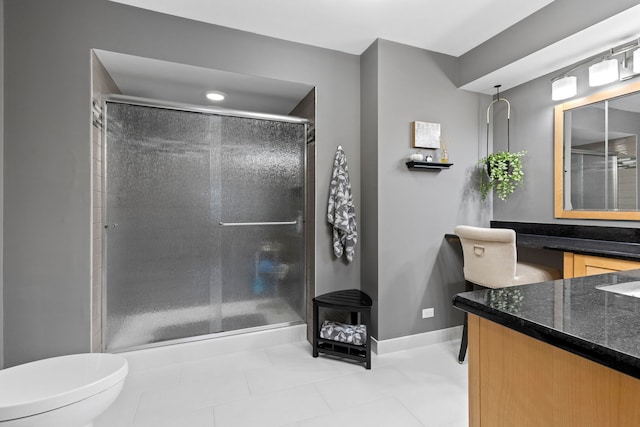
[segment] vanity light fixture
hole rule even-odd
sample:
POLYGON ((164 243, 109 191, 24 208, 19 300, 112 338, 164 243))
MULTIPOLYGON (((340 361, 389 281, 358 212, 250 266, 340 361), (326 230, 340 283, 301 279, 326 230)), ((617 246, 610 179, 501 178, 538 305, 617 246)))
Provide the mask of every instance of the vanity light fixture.
POLYGON ((577 94, 577 76, 569 76, 581 69, 588 67, 588 82, 590 87, 601 86, 610 83, 638 77, 640 74, 640 38, 615 47, 583 60, 579 62, 572 67, 564 70, 561 74, 552 79, 552 100, 557 101, 573 97, 577 94))
POLYGON ((577 92, 577 76, 565 76, 552 81, 552 100, 556 101, 559 100, 563 100, 575 96, 577 92))
POLYGON ((619 79, 619 75, 618 60, 613 58, 609 59, 605 59, 590 66, 589 67, 589 86, 593 87, 600 86, 613 82, 619 79))
POLYGON ((640 73, 640 47, 634 51, 633 54, 633 72, 636 73, 640 73))
POLYGON ((215 101, 219 102, 224 100, 226 96, 227 95, 222 92, 216 91, 208 91, 206 94, 207 99, 211 101, 215 101))

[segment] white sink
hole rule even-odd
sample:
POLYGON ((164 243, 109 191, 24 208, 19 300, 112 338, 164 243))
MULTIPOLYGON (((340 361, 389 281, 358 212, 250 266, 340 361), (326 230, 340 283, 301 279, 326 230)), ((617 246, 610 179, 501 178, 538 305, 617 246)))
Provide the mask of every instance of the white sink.
POLYGON ((633 281, 619 284, 597 287, 597 289, 612 292, 629 296, 636 297, 640 298, 640 281, 633 281))

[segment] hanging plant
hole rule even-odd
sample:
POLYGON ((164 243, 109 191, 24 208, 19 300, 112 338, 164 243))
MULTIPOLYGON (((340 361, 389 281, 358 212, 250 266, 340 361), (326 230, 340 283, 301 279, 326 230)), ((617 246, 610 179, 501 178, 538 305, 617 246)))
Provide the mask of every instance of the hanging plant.
POLYGON ((487 173, 481 172, 480 187, 481 199, 485 200, 490 191, 495 188, 498 198, 504 201, 515 191, 517 185, 522 185, 524 174, 522 167, 521 158, 526 154, 526 150, 515 153, 504 151, 495 153, 491 154, 479 161, 479 165, 486 169, 487 173))

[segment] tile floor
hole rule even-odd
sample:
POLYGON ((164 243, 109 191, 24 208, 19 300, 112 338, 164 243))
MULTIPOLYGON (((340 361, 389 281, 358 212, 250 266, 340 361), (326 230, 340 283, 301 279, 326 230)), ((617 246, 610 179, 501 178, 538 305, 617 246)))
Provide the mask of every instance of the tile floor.
POLYGON ((372 353, 372 370, 366 371, 363 366, 325 356, 312 358, 310 344, 305 341, 257 350, 240 352, 194 361, 131 371, 119 399, 95 421, 95 427, 163 427, 168 426, 191 427, 341 427, 405 427, 417 426, 438 427, 464 427, 468 426, 467 403, 467 364, 459 365, 456 359, 459 341, 451 341, 379 356, 372 353))

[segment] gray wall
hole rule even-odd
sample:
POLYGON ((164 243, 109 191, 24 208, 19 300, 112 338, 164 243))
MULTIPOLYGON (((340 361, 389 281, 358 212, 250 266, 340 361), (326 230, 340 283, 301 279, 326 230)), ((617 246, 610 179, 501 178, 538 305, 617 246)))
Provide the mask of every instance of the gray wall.
POLYGON ((457 62, 455 58, 379 39, 363 58, 361 74, 369 79, 377 79, 375 85, 368 79, 362 86, 377 92, 376 109, 363 106, 363 137, 362 168, 376 168, 377 176, 372 173, 364 182, 363 191, 367 210, 377 209, 376 232, 367 230, 363 240, 373 234, 377 237, 378 252, 363 259, 363 270, 377 265, 377 339, 384 340, 450 327, 461 324, 462 315, 450 305, 452 296, 464 289, 461 258, 443 237, 445 233, 451 233, 456 224, 486 225, 489 221, 488 203, 480 203, 478 193, 469 188, 471 176, 475 171, 485 127, 481 112, 491 97, 456 89, 457 62), (442 137, 449 142, 449 157, 454 166, 440 172, 411 171, 405 166, 406 156, 415 150, 411 148, 410 123, 414 120, 441 123, 442 137), (377 128, 377 136, 365 141, 365 124, 377 128), (422 319, 421 310, 430 307, 435 307, 435 318, 422 319), (370 179, 376 179, 377 195, 371 195, 370 179))
POLYGON ((4 323, 3 298, 3 235, 4 195, 4 105, 4 0, 0 0, 0 370, 4 365, 4 323))
POLYGON ((336 146, 342 144, 348 157, 357 213, 360 217, 360 114, 359 57, 168 16, 101 0, 59 0, 54 2, 34 0, 9 0, 5 6, 5 102, 13 107, 6 111, 5 142, 5 216, 4 257, 5 361, 8 366, 45 357, 90 350, 90 49, 94 48, 211 68, 315 85, 317 89, 317 175, 316 290, 317 294, 360 286, 360 248, 350 266, 333 258, 329 230, 325 220, 331 167, 336 146))
MULTIPOLYGON (((475 187, 476 161, 485 154, 485 110, 491 98, 456 89, 461 84, 505 63, 536 48, 540 41, 524 40, 522 35, 538 33, 550 24, 540 16, 566 16, 543 11, 458 59, 382 40, 377 41, 360 57, 164 15, 103 0, 10 0, 4 3, 5 102, 13 107, 4 112, 4 277, 4 362, 8 366, 45 357, 90 350, 90 49, 95 48, 186 64, 314 85, 317 89, 316 273, 316 294, 347 288, 361 288, 375 297, 374 334, 380 341, 459 325, 462 316, 451 307, 450 296, 462 289, 461 257, 442 237, 457 224, 487 225, 490 219, 554 222, 552 201, 553 121, 549 75, 503 93, 513 102, 512 148, 530 151, 525 160, 526 185, 507 202, 497 201, 481 203, 475 187), (361 237, 353 264, 333 258, 330 231, 325 219, 331 167, 336 146, 342 144, 347 154, 361 237), (416 120, 441 123, 453 168, 439 172, 408 171, 404 163, 410 151, 410 122, 416 120), (435 319, 421 319, 422 308, 435 307, 435 319)), ((633 3, 628 0, 615 5, 589 0, 589 15, 572 23, 582 27, 633 3)), ((552 11, 584 4, 581 0, 555 0, 552 11)), ((630 222, 572 221, 581 223, 636 226, 630 222)), ((497 131, 495 149, 507 144, 497 131)), ((551 34, 558 39, 566 29, 557 28, 551 34)), ((495 125, 501 126, 498 108, 495 125)))
MULTIPOLYGON (((554 127, 553 110, 555 105, 566 101, 554 102, 551 98, 551 80, 561 74, 563 69, 521 85, 501 94, 510 101, 512 105, 510 151, 528 150, 523 160, 524 176, 524 186, 517 189, 506 202, 493 197, 493 220, 592 225, 639 228, 640 224, 634 221, 613 221, 566 219, 554 219, 553 198, 554 185, 553 180, 553 131, 554 127)), ((617 87, 626 83, 618 83, 595 88, 589 87, 587 70, 582 68, 572 75, 578 76, 578 92, 574 99, 617 87)), ((495 119, 496 132, 493 151, 506 150, 505 132, 500 131, 507 126, 504 122, 506 114, 496 108, 495 119)))
POLYGON ((379 235, 378 206, 379 202, 378 145, 378 60, 379 41, 375 41, 361 56, 361 153, 361 177, 363 182, 361 199, 363 216, 360 221, 360 243, 362 251, 361 275, 362 279, 361 290, 371 296, 375 304, 372 310, 371 329, 373 336, 378 337, 378 309, 379 305, 378 286, 379 263, 378 265, 379 235))

